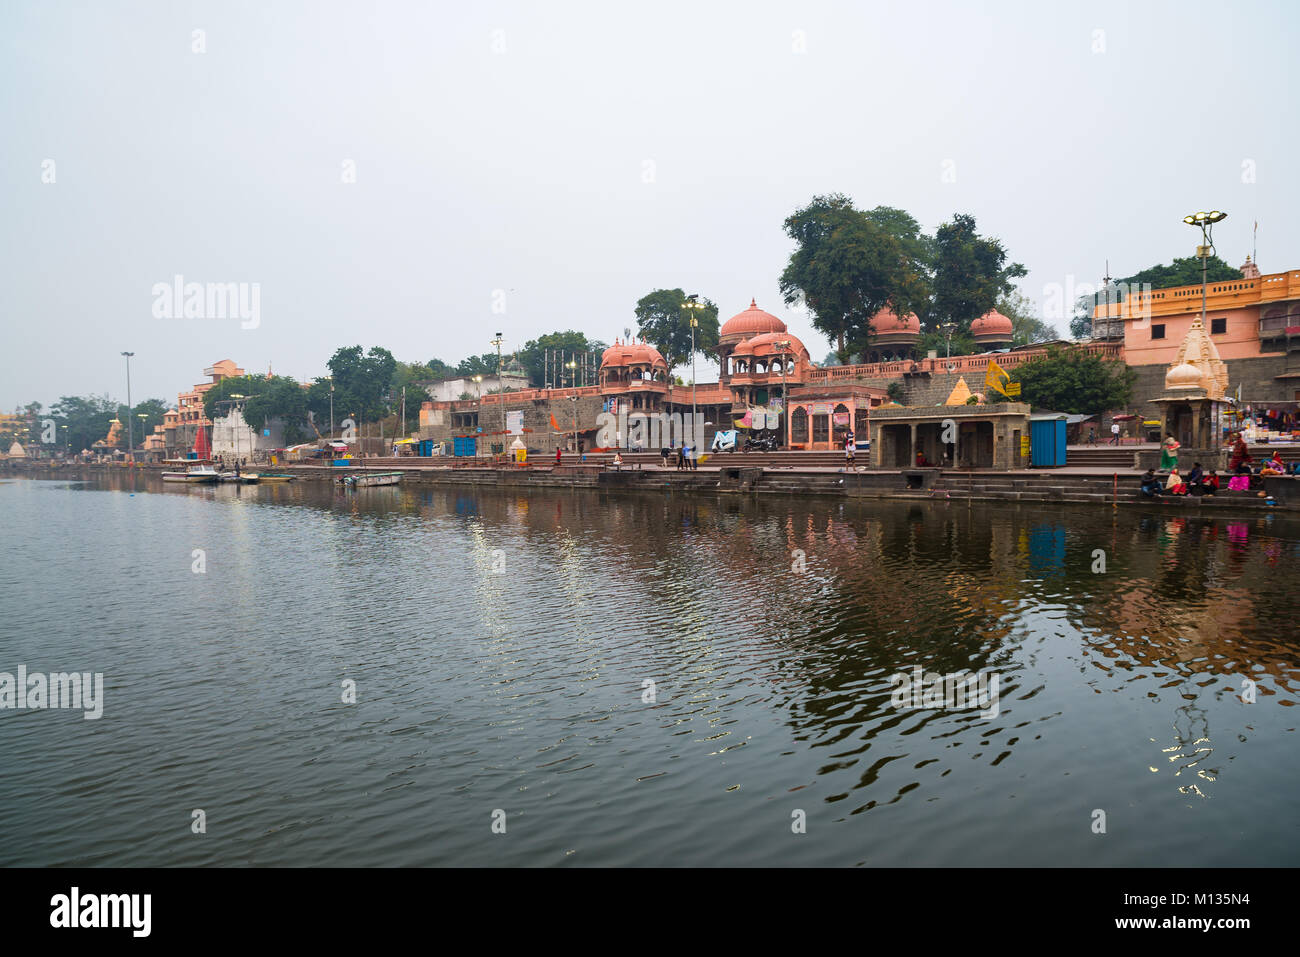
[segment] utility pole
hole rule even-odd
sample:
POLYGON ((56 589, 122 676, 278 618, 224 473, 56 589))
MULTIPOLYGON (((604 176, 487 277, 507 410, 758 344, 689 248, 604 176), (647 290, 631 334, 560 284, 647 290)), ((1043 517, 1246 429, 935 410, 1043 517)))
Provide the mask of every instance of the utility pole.
POLYGON ((501 437, 500 445, 503 453, 505 449, 504 437, 506 428, 506 414, 504 400, 504 389, 502 381, 502 360, 501 347, 503 340, 502 333, 498 331, 490 342, 496 346, 497 356, 497 380, 498 397, 500 401, 501 437))

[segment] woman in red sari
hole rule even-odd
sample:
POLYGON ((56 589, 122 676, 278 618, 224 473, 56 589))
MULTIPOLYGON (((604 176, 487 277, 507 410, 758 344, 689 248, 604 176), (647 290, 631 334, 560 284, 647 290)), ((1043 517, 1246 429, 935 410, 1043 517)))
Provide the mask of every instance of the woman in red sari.
POLYGON ((1241 433, 1237 432, 1232 447, 1232 455, 1229 465, 1229 471, 1234 474, 1249 473, 1248 463, 1252 460, 1241 433))

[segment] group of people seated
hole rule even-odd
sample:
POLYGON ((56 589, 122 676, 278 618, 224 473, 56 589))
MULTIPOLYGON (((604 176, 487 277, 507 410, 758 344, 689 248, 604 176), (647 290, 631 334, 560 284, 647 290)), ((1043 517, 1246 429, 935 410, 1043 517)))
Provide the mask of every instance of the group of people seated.
POLYGON ((1214 495, 1221 488, 1220 479, 1216 470, 1212 469, 1207 473, 1203 471, 1198 461, 1190 472, 1184 479, 1176 466, 1172 467, 1167 478, 1163 482, 1154 469, 1150 469, 1142 476, 1140 488, 1141 493, 1148 497, 1157 497, 1161 495, 1214 495))

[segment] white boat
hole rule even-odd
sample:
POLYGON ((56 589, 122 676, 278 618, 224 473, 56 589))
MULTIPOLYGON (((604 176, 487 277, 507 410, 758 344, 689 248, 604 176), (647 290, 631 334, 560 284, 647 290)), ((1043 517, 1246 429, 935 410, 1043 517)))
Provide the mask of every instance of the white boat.
POLYGON ((209 466, 196 466, 183 471, 163 471, 162 476, 163 482, 179 482, 192 484, 215 483, 220 481, 221 477, 217 471, 209 466))
POLYGON ((253 484, 258 482, 259 478, 258 473, 238 473, 231 471, 220 473, 220 481, 224 483, 234 483, 253 484))
POLYGON ((401 480, 404 473, 398 472, 377 472, 375 473, 362 473, 343 476, 338 479, 339 483, 351 488, 397 485, 401 480))

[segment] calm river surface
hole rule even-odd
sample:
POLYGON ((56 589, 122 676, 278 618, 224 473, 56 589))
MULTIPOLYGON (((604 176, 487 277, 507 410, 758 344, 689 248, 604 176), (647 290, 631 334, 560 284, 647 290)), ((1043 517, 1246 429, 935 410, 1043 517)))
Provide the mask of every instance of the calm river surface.
POLYGON ((105 701, 99 721, 70 710, 0 710, 0 864, 35 865, 1219 865, 1300 865, 1297 681, 1300 677, 1300 521, 1283 515, 1198 518, 1104 508, 734 498, 580 490, 522 494, 464 489, 383 488, 344 493, 310 485, 197 488, 121 479, 0 482, 0 672, 103 672, 105 701), (893 706, 889 679, 918 665, 937 674, 979 670, 1000 676, 1000 713, 893 706), (1241 701, 1244 679, 1255 683, 1255 703, 1241 701), (205 813, 206 833, 192 833, 195 810, 205 813))

